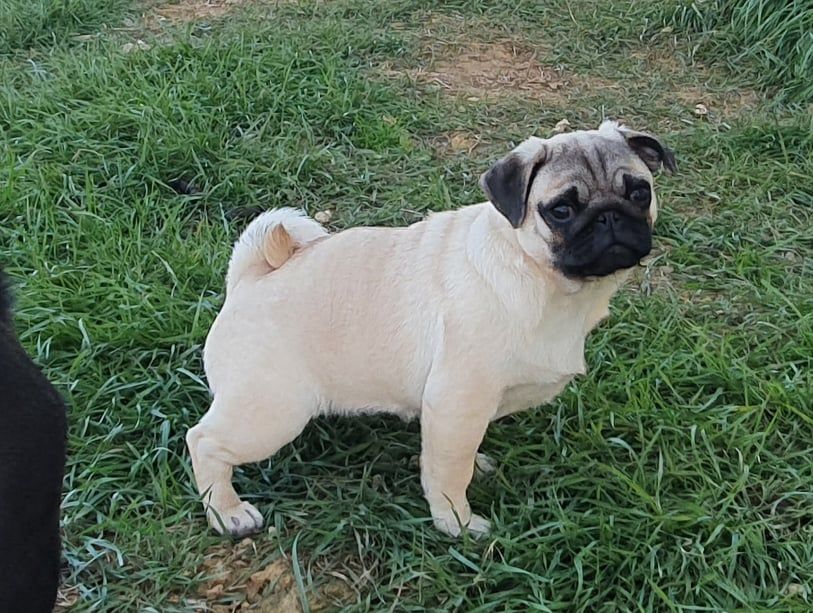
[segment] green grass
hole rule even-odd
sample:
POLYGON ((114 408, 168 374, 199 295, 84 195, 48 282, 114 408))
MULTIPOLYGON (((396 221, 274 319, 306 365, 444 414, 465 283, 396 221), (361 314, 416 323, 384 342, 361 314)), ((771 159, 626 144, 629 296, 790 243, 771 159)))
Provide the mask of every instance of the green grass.
MULTIPOLYGON (((207 331, 222 302, 225 268, 232 242, 255 209, 283 205, 333 210, 335 229, 364 224, 404 225, 429 211, 480 201, 476 179, 489 160, 532 132, 545 133, 564 115, 579 127, 594 126, 606 112, 659 131, 678 152, 681 174, 658 179, 662 206, 655 262, 613 302, 613 315, 588 341, 589 372, 550 405, 495 423, 483 446, 499 463, 498 474, 475 481, 470 494, 474 508, 494 519, 495 533, 484 542, 452 541, 431 529, 414 460, 419 451, 418 425, 387 418, 321 419, 272 460, 238 470, 237 489, 262 510, 277 533, 257 536, 247 571, 258 570, 282 554, 295 561, 302 592, 309 595, 338 573, 355 591, 347 610, 578 611, 810 610, 813 586, 813 364, 813 126, 807 113, 760 100, 729 116, 698 120, 677 94, 695 87, 719 95, 748 86, 741 75, 693 69, 689 44, 678 41, 672 63, 650 65, 636 57, 644 48, 636 35, 649 27, 623 3, 553 2, 447 2, 435 11, 464 16, 486 37, 512 37, 539 50, 544 63, 564 64, 576 84, 598 76, 624 87, 563 95, 559 105, 512 95, 489 102, 455 99, 405 79, 385 79, 372 65, 415 66, 423 56, 418 43, 431 3, 337 2, 279 6, 267 17, 233 15, 228 22, 191 26, 139 53, 122 54, 123 35, 107 34, 91 41, 50 43, 49 27, 67 33, 60 16, 37 35, 42 55, 33 63, 16 54, 31 43, 21 40, 0 68, 0 241, 3 262, 18 287, 17 323, 24 343, 70 401, 70 453, 63 504, 68 587, 78 587, 78 611, 192 611, 208 572, 200 566, 207 548, 225 544, 207 530, 194 490, 182 436, 208 407, 199 352, 207 331), (462 129, 486 135, 487 144, 470 155, 440 155, 428 144, 438 132, 462 129), (178 196, 165 183, 179 177, 195 182, 202 194, 178 196)), ((75 31, 91 30, 103 13, 92 12, 75 31)))
POLYGON ((55 44, 68 45, 78 36, 97 33, 103 25, 117 25, 125 9, 131 4, 130 0, 109 0, 102 2, 95 0, 4 0, 0 6, 0 61, 4 55, 26 52, 31 49, 55 44))
POLYGON ((760 84, 776 88, 789 99, 807 103, 813 102, 813 0, 791 0, 785 1, 763 0, 671 0, 663 3, 652 3, 642 11, 657 15, 654 20, 661 25, 669 24, 680 32, 696 35, 699 54, 706 60, 726 62, 735 68, 748 70, 760 84))

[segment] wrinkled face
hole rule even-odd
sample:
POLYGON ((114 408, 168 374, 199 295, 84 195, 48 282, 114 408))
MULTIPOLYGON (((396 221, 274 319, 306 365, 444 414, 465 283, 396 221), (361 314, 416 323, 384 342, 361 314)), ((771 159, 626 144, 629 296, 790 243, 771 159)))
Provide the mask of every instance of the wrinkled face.
POLYGON ((546 239, 551 251, 554 266, 566 276, 573 278, 604 276, 635 265, 651 251, 651 231, 655 215, 652 175, 644 163, 624 143, 592 138, 585 146, 562 144, 552 148, 549 164, 543 166, 531 180, 525 222, 546 239))
POLYGON ((658 211, 651 176, 662 164, 671 170, 675 169, 673 154, 650 135, 630 131, 606 121, 599 130, 569 133, 545 140, 531 138, 497 163, 483 175, 481 182, 490 200, 516 230, 518 239, 524 250, 535 259, 548 264, 568 279, 586 279, 605 276, 637 265, 651 250, 651 230, 658 211))

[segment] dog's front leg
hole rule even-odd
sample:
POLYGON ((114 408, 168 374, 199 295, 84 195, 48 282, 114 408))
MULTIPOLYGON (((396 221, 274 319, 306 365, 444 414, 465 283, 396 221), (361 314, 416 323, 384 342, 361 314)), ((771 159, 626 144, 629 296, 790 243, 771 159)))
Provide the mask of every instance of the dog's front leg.
POLYGON ((466 495, 467 488, 472 478, 478 448, 483 438, 498 401, 497 395, 484 390, 480 385, 469 380, 464 384, 452 385, 450 381, 440 383, 434 382, 427 386, 421 413, 422 450, 421 459, 421 478, 424 491, 436 528, 453 536, 459 536, 464 525, 474 537, 487 534, 490 528, 490 521, 472 513, 466 495))

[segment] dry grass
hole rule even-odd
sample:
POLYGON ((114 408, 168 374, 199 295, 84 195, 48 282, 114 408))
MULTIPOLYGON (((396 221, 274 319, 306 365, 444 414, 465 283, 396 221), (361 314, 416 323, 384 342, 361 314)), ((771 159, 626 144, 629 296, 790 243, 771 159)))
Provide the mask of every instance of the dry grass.
POLYGON ((248 537, 235 544, 228 542, 208 548, 197 571, 203 578, 195 596, 191 598, 179 595, 171 598, 176 604, 201 612, 230 613, 237 611, 256 611, 266 613, 299 613, 303 611, 302 596, 307 600, 308 611, 316 612, 334 610, 337 606, 355 599, 355 592, 346 582, 336 578, 335 573, 310 593, 301 593, 292 562, 284 557, 278 557, 270 561, 264 561, 253 540, 248 537))

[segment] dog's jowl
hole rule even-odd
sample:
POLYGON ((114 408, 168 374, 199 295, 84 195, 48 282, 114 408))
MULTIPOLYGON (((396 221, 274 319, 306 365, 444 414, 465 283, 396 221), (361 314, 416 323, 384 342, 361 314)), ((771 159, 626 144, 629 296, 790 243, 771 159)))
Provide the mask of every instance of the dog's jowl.
POLYGON ((266 459, 297 436, 313 416, 321 414, 384 411, 421 419, 421 481, 436 528, 455 536, 465 528, 476 536, 488 532, 490 521, 472 512, 466 496, 479 446, 491 420, 551 401, 575 375, 585 372, 583 353, 586 335, 608 314, 609 300, 640 260, 650 252, 657 207, 652 175, 663 166, 674 171, 674 155, 655 137, 606 121, 597 129, 526 140, 485 172, 480 182, 490 202, 437 214, 406 228, 357 228, 329 235, 317 222, 292 209, 271 210, 252 221, 235 246, 227 275, 225 303, 207 337, 203 361, 214 400, 207 414, 186 435, 195 475, 211 525, 218 531, 240 536, 261 528, 264 518, 254 506, 239 499, 231 483, 233 466, 266 459))
POLYGON ((56 597, 60 566, 60 535, 59 531, 60 501, 65 459, 66 435, 66 409, 58 393, 24 351, 13 330, 10 297, 3 275, 0 270, 0 611, 40 613, 52 611, 56 597))

